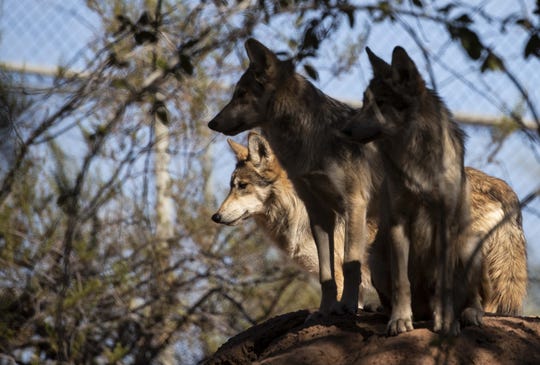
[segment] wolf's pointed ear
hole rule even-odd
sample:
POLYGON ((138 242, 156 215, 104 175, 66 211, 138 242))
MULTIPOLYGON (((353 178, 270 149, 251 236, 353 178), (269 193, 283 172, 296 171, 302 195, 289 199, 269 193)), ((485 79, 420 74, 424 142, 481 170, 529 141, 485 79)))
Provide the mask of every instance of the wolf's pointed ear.
POLYGON ((369 47, 366 47, 366 51, 373 70, 374 77, 381 77, 385 78, 391 75, 391 68, 389 64, 373 53, 369 47))
POLYGON ((252 38, 250 38, 245 42, 245 46, 249 60, 250 60, 250 65, 254 70, 257 75, 263 75, 272 78, 276 76, 279 69, 279 65, 280 61, 275 54, 260 42, 252 38))
POLYGON ((404 49, 398 46, 393 49, 391 71, 392 69, 392 80, 395 85, 400 85, 405 87, 411 91, 419 93, 425 89, 425 84, 415 64, 404 49))
POLYGON ((241 161, 245 161, 248 157, 249 151, 248 153, 248 148, 240 144, 229 138, 228 137, 227 141, 235 156, 238 162, 241 161))
POLYGON ((255 132, 250 132, 248 136, 248 142, 249 158, 254 166, 259 167, 264 165, 272 159, 273 159, 273 153, 267 141, 264 137, 259 134, 255 132))

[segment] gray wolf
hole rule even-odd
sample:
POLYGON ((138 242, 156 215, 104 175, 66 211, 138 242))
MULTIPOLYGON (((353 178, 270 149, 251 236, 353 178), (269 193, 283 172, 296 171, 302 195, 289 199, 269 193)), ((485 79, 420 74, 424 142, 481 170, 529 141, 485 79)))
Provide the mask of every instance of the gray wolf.
POLYGON ((403 48, 397 47, 393 50, 391 66, 367 49, 374 75, 364 94, 363 106, 347 131, 357 141, 375 140, 383 160, 385 175, 381 190, 381 203, 378 233, 369 259, 373 282, 383 302, 392 309, 387 333, 394 335, 413 329, 412 318, 434 317, 434 331, 455 335, 460 331, 459 316, 467 324, 481 325, 483 313, 480 296, 482 251, 475 252, 475 240, 470 229, 470 187, 464 169, 464 135, 439 97, 427 87, 414 63, 403 48), (389 261, 391 266, 384 266, 389 261))
MULTIPOLYGON (((280 165, 264 137, 252 131, 248 137, 247 147, 228 139, 229 144, 236 157, 237 164, 231 176, 229 193, 212 218, 217 223, 229 225, 240 224, 253 217, 258 227, 264 230, 278 247, 308 272, 318 274, 318 261, 315 243, 310 231, 308 215, 284 169, 280 165)), ((487 312, 516 315, 521 314, 527 281, 526 250, 518 198, 512 189, 502 180, 488 175, 471 167, 466 167, 465 171, 471 187, 471 228, 475 236, 485 238, 482 248, 483 253, 481 294, 483 308, 487 312)), ((371 284, 371 276, 368 265, 363 265, 359 301, 359 308, 363 308, 366 303, 372 308, 378 306, 378 298, 371 284)), ((335 240, 335 268, 342 265, 344 233, 344 221, 339 219, 336 223, 335 240)), ((368 247, 373 243, 377 230, 377 223, 372 219, 367 219, 368 247)), ((335 276, 338 297, 342 294, 343 278, 341 270, 336 270, 335 276)))
POLYGON ((248 39, 245 45, 250 64, 237 83, 231 100, 207 126, 212 129, 230 136, 259 126, 306 208, 317 251, 322 295, 319 310, 320 314, 349 312, 355 313, 357 309, 362 260, 367 246, 367 217, 374 212, 375 195, 382 178, 375 146, 359 144, 344 138, 340 132, 357 110, 326 95, 295 71, 292 61, 279 59, 273 52, 254 39, 248 39), (345 228, 343 263, 343 293, 338 303, 334 271, 334 232, 337 219, 343 219, 345 228))

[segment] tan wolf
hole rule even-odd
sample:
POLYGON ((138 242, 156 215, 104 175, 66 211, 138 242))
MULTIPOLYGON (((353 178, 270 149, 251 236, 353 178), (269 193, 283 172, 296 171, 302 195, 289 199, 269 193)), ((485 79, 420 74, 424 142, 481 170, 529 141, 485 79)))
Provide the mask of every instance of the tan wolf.
POLYGON ((487 175, 480 171, 467 167, 466 172, 471 188, 471 228, 475 236, 483 239, 482 248, 483 253, 481 294, 483 307, 486 312, 502 314, 518 315, 522 313, 524 299, 527 292, 527 262, 526 243, 522 225, 522 218, 519 200, 512 188, 503 180, 487 175))
MULTIPOLYGON (((316 249, 310 230, 308 217, 304 205, 297 195, 286 173, 277 160, 267 142, 260 134, 250 132, 247 147, 228 139, 229 144, 237 159, 237 165, 231 176, 229 193, 217 211, 212 217, 215 222, 228 225, 237 225, 250 218, 254 218, 258 226, 267 232, 276 245, 308 272, 318 274, 318 261, 316 249)), ((512 189, 502 180, 493 177, 473 168, 466 167, 465 170, 471 186, 471 204, 472 230, 477 237, 486 237, 482 248, 484 255, 482 267, 482 304, 486 312, 516 315, 522 313, 522 305, 526 292, 527 277, 526 250, 518 198, 512 189)), ((359 309, 366 303, 373 309, 378 305, 378 299, 371 284, 371 276, 368 266, 364 265, 362 269, 362 284, 360 288, 359 309)), ((340 267, 343 253, 344 225, 342 220, 336 222, 335 245, 335 267, 340 267)), ((376 222, 368 219, 368 244, 371 245, 377 230, 376 222)), ((343 279, 340 269, 335 274, 339 297, 342 291, 343 279)))
POLYGON ((472 235, 470 213, 470 188, 464 169, 464 134, 455 122, 439 97, 427 87, 414 63, 403 48, 397 47, 393 50, 391 66, 367 49, 374 75, 364 94, 363 106, 348 131, 358 141, 375 139, 384 164, 385 179, 381 189, 381 205, 378 232, 370 258, 373 282, 384 304, 390 304, 391 314, 387 333, 394 335, 413 329, 412 320, 433 316, 435 331, 454 335, 460 332, 460 315, 464 323, 481 325, 483 313, 480 295, 482 251, 475 251, 477 239, 472 235), (388 262, 392 263, 389 268, 383 265, 388 262))
POLYGON ((340 132, 356 110, 324 94, 303 77, 296 73, 292 61, 279 59, 273 52, 254 39, 248 39, 245 44, 250 64, 237 83, 231 100, 207 126, 212 129, 230 136, 259 126, 305 205, 317 249, 322 296, 319 313, 326 314, 330 312, 357 312, 361 266, 368 239, 366 220, 369 214, 375 211, 370 207, 381 180, 380 164, 375 146, 358 144, 343 137, 340 132), (334 238, 335 224, 338 219, 343 219, 345 227, 343 266, 344 285, 341 300, 337 302, 337 290, 334 278, 334 238))

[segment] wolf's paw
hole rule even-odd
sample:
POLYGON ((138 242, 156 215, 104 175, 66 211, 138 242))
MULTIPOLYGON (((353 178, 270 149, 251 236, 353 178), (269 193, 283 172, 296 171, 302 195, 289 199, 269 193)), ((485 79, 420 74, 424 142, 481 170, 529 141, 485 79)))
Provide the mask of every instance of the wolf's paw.
POLYGON ((358 309, 358 308, 357 304, 351 305, 341 301, 333 304, 331 308, 331 313, 334 314, 340 315, 351 314, 356 314, 358 309))
POLYGON ((483 318, 484 312, 481 310, 477 308, 471 307, 467 307, 462 313, 461 317, 461 321, 464 326, 472 325, 477 326, 482 326, 483 322, 483 318))
POLYGON ((445 306, 441 301, 435 303, 433 315, 434 322, 433 331, 438 333, 444 336, 455 336, 459 335, 461 330, 459 320, 455 316, 454 310, 452 304, 448 300, 445 306))
POLYGON ((380 313, 384 312, 384 309, 382 305, 375 303, 367 303, 363 306, 362 310, 366 312, 375 313, 380 313))
POLYGON ((454 319, 450 315, 443 319, 442 316, 435 316, 434 320, 434 324, 433 331, 441 334, 445 336, 456 336, 460 334, 461 330, 459 321, 454 319))
POLYGON ((440 326, 434 326, 434 331, 444 336, 454 336, 452 337, 458 336, 461 332, 461 328, 460 323, 457 319, 453 321, 448 323, 447 322, 443 322, 440 326))
POLYGON ((387 326, 387 334, 391 336, 397 335, 401 333, 410 331, 414 329, 412 321, 412 311, 410 305, 404 304, 399 305, 399 303, 392 308, 390 319, 387 326))
POLYGON ((324 297, 319 306, 318 313, 319 313, 324 316, 328 316, 329 314, 334 313, 334 308, 339 305, 339 302, 334 298, 329 298, 327 296, 325 300, 324 297))
POLYGON ((334 306, 338 303, 337 298, 337 288, 334 280, 329 280, 321 283, 321 300, 318 312, 319 311, 325 315, 328 315, 331 311, 334 306))
POLYGON ((325 313, 320 311, 316 311, 314 312, 309 314, 306 318, 304 322, 304 324, 309 325, 307 326, 318 324, 322 321, 328 317, 328 313, 325 313))
POLYGON ((413 330, 414 328, 412 322, 412 318, 410 317, 408 318, 400 318, 392 319, 388 322, 387 329, 387 334, 390 336, 395 336, 401 333, 407 332, 413 330))

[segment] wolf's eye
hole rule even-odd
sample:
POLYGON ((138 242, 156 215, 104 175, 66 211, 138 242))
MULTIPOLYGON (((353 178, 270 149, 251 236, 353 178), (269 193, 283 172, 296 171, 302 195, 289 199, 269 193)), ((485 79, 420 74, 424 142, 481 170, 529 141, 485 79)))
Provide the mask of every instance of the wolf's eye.
POLYGON ((238 185, 238 189, 242 190, 246 188, 248 184, 243 182, 239 182, 238 185))

